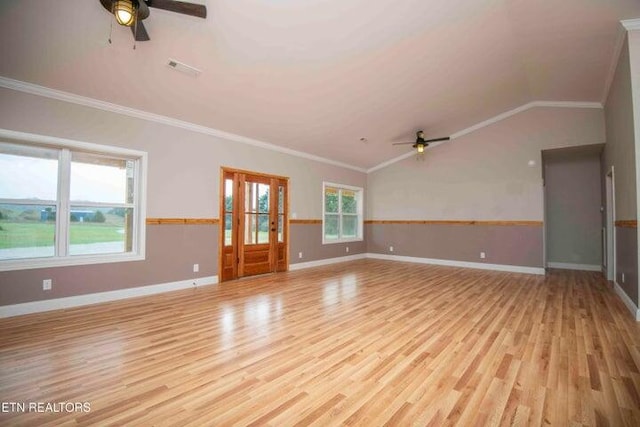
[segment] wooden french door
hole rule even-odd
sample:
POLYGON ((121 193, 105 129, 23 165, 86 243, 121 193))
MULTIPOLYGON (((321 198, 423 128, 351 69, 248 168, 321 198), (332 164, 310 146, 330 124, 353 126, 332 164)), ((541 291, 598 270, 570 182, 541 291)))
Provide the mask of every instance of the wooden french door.
POLYGON ((232 169, 222 168, 221 192, 220 263, 220 280, 224 281, 254 275, 288 270, 288 178, 232 169))

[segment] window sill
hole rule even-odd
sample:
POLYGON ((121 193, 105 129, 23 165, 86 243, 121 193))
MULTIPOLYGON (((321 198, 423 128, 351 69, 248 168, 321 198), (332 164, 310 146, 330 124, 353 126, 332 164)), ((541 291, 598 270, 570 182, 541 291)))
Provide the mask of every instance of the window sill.
POLYGON ((350 239, 330 240, 324 240, 323 238, 322 244, 324 245, 331 244, 348 243, 357 242, 361 242, 365 240, 362 238, 352 238, 354 239, 350 239))
POLYGON ((142 254, 127 254, 79 256, 73 256, 62 258, 19 259, 0 261, 0 272, 7 271, 24 270, 45 268, 58 267, 63 267, 112 263, 139 261, 146 259, 144 253, 142 254))

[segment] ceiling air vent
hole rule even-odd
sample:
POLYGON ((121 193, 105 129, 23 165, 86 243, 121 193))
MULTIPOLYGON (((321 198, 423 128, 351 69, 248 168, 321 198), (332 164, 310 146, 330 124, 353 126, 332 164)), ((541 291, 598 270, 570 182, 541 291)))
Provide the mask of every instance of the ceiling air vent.
POLYGON ((181 72, 192 76, 197 77, 202 71, 196 68, 180 62, 173 59, 169 58, 168 62, 168 66, 176 70, 181 72))

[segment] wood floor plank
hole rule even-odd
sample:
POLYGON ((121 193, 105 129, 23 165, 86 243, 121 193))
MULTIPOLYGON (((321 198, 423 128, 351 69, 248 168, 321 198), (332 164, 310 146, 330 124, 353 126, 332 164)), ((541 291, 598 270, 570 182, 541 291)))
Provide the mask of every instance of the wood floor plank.
POLYGON ((251 278, 211 286, 61 311, 0 319, 0 402, 90 402, 90 412, 0 411, 1 425, 317 425, 562 425, 640 425, 640 328, 600 273, 553 270, 542 276, 370 260, 362 260, 331 266, 251 278))

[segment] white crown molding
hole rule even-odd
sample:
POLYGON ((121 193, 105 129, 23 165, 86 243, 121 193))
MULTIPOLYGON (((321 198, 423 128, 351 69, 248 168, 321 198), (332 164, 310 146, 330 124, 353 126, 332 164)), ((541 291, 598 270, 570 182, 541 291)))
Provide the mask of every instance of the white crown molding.
MULTIPOLYGON (((533 101, 497 115, 491 118, 449 135, 451 140, 461 137, 506 119, 515 115, 536 107, 567 108, 585 108, 602 109, 603 105, 598 102, 584 102, 562 101, 533 101)), ((365 171, 370 173, 378 170, 415 155, 414 151, 402 155, 379 164, 365 171)), ((428 150, 448 141, 442 141, 430 145, 425 149, 428 150)))
POLYGON ((627 31, 640 30, 640 19, 621 20, 618 27, 618 31, 615 44, 610 63, 605 82, 605 85, 601 101, 602 105, 605 105, 608 98, 609 92, 614 78, 618 63, 624 44, 627 31))
POLYGON ((97 293, 30 302, 4 306, 0 306, 0 318, 12 317, 22 315, 77 307, 113 301, 168 292, 202 286, 214 285, 218 283, 218 276, 210 276, 193 279, 154 285, 144 286, 97 293))
POLYGON ((538 101, 534 101, 525 105, 532 105, 528 108, 540 107, 557 108, 572 108, 595 109, 602 109, 603 105, 599 102, 575 101, 555 101, 542 100, 538 101))
MULTIPOLYGON (((0 87, 72 103, 145 120, 188 130, 220 138, 263 148, 302 158, 366 173, 370 173, 405 159, 414 155, 416 153, 410 152, 389 160, 367 169, 280 146, 270 143, 253 139, 192 123, 91 98, 78 95, 38 85, 0 76, 0 87)), ((533 101, 498 115, 450 135, 452 140, 468 134, 535 107, 576 108, 602 108, 602 104, 597 102, 547 101, 533 101)), ((447 141, 441 141, 430 145, 427 149, 434 148, 447 141)))
POLYGON ((302 158, 366 173, 366 169, 345 163, 325 158, 258 140, 200 125, 116 104, 45 87, 38 85, 0 76, 0 87, 49 98, 110 112, 184 129, 231 141, 242 143, 282 153, 302 158))
POLYGON ((619 22, 622 24, 622 25, 627 31, 640 30, 640 18, 636 19, 623 20, 619 22))
MULTIPOLYGON (((367 174, 371 173, 384 168, 392 164, 396 163, 405 159, 416 155, 416 151, 409 152, 381 163, 367 170, 367 174)), ((431 144, 429 147, 425 147, 425 151, 433 147, 431 144)))
POLYGON ((520 113, 528 110, 536 106, 534 101, 521 106, 497 115, 491 118, 454 133, 451 135, 451 139, 455 139, 471 133, 506 119, 520 113))
POLYGON ((614 48, 605 80, 605 84, 601 100, 602 105, 605 105, 608 98, 611 87, 615 74, 620 56, 622 52, 626 35, 626 31, 624 25, 624 21, 621 21, 622 25, 618 25, 618 31, 614 48))

